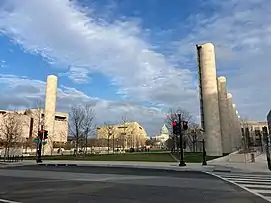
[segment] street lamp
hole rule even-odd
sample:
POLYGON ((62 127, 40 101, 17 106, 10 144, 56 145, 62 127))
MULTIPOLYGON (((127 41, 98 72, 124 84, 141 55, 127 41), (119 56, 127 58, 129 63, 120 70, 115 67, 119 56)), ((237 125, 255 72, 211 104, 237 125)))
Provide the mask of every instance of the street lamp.
MULTIPOLYGON (((202 142, 202 146, 203 150, 202 148, 203 152, 203 158, 202 165, 207 165, 206 156, 205 142, 205 141, 203 138, 202 141, 199 142, 202 142)), ((204 129, 201 128, 200 130, 201 132, 205 132, 204 129)))

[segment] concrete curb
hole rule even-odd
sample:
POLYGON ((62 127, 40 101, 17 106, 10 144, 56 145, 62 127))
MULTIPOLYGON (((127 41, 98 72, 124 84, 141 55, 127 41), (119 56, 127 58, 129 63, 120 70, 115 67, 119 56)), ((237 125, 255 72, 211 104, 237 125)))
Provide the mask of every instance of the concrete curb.
POLYGON ((15 167, 23 166, 23 163, 0 163, 0 168, 4 168, 15 167))
POLYGON ((79 165, 75 164, 37 164, 37 165, 42 166, 53 167, 51 166, 58 167, 76 167, 79 165))
POLYGON ((123 164, 125 165, 117 164, 64 164, 66 163, 60 164, 54 164, 50 163, 52 164, 38 164, 39 166, 54 167, 95 167, 114 168, 118 168, 137 169, 158 170, 174 171, 178 171, 195 172, 199 172, 212 171, 213 167, 209 167, 197 168, 182 167, 176 166, 151 166, 133 165, 129 165, 123 164))

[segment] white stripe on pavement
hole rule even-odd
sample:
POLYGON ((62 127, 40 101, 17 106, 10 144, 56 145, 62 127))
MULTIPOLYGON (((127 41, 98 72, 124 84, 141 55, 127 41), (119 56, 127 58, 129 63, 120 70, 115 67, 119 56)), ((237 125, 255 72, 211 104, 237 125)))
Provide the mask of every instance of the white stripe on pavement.
POLYGON ((254 192, 262 194, 262 195, 267 194, 271 194, 271 190, 263 190, 253 189, 254 192))
MULTIPOLYGON (((258 179, 251 179, 237 178, 227 178, 228 180, 243 182, 247 181, 248 182, 253 182, 258 183, 256 182, 260 183, 258 182, 267 183, 271 183, 271 181, 270 180, 258 179)), ((225 176, 224 178, 226 178, 225 176)))
POLYGON ((225 177, 227 176, 230 177, 244 177, 257 178, 261 177, 264 178, 271 179, 271 173, 270 175, 268 174, 245 174, 233 173, 235 174, 229 173, 214 173, 217 175, 225 177))
POLYGON ((250 184, 241 184, 245 187, 250 188, 261 188, 265 189, 263 188, 270 189, 271 189, 271 185, 262 185, 254 184, 256 185, 250 184))
POLYGON ((19 202, 5 199, 0 199, 0 202, 3 203, 21 203, 23 202, 19 202))

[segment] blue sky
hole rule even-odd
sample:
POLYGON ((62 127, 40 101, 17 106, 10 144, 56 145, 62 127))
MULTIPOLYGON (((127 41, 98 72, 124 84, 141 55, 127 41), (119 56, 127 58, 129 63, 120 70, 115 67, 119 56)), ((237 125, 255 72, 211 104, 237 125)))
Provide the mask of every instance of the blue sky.
POLYGON ((54 74, 58 76, 58 100, 57 109, 61 111, 68 111, 71 105, 77 104, 92 103, 97 115, 96 123, 110 122, 115 123, 120 121, 123 115, 127 115, 129 120, 135 120, 142 124, 151 135, 159 132, 168 109, 180 107, 190 112, 198 122, 199 109, 198 102, 195 44, 207 42, 213 42, 216 48, 217 68, 217 74, 227 77, 228 89, 233 95, 234 102, 243 118, 264 120, 269 109, 271 87, 268 81, 271 70, 269 67, 271 50, 271 27, 268 19, 271 19, 271 2, 267 0, 232 0, 220 2, 212 0, 188 0, 184 1, 176 0, 167 1, 153 0, 119 0, 113 1, 105 0, 87 1, 49 0, 45 1, 29 0, 25 1, 9 0, 2 0, 0 6, 0 108, 5 109, 35 107, 35 101, 44 99, 44 84, 47 75, 54 74))

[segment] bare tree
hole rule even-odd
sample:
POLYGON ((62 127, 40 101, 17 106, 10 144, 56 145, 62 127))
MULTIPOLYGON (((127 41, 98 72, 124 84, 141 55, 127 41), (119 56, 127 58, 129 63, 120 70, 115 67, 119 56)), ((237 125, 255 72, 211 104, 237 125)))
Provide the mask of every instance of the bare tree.
POLYGON ((184 140, 185 138, 186 146, 188 146, 190 150, 190 151, 197 152, 197 151, 201 150, 202 146, 202 142, 201 144, 202 139, 202 135, 203 135, 200 125, 195 123, 191 123, 187 132, 185 135, 184 140))
POLYGON ((188 123, 194 122, 193 121, 193 116, 187 111, 181 108, 175 108, 177 109, 171 108, 168 111, 165 121, 165 124, 169 131, 170 139, 168 143, 172 147, 174 151, 177 147, 178 141, 177 143, 177 138, 174 134, 173 136, 172 126, 172 122, 178 120, 178 114, 181 114, 181 120, 184 121, 188 121, 188 123))
POLYGON ((0 136, 3 140, 4 147, 5 151, 4 153, 4 157, 10 156, 10 149, 12 148, 16 148, 21 142, 22 144, 22 132, 23 124, 19 114, 16 111, 14 112, 7 113, 3 115, 2 121, 0 124, 0 136))
POLYGON ((181 116, 181 120, 184 121, 188 121, 188 123, 190 123, 194 122, 193 116, 187 111, 181 108, 175 108, 177 109, 172 108, 171 107, 168 111, 165 122, 166 124, 166 126, 172 135, 172 122, 176 120, 178 120, 178 115, 180 112, 181 116))
POLYGON ((114 144, 115 137, 114 126, 108 122, 107 121, 104 125, 105 127, 107 138, 107 143, 108 153, 109 155, 111 145, 110 144, 110 140, 112 140, 113 151, 114 153, 115 143, 114 144))
POLYGON ((86 139, 93 133, 95 129, 93 123, 93 122, 95 118, 95 113, 91 107, 89 106, 91 105, 86 105, 84 106, 73 106, 71 109, 70 114, 69 131, 71 134, 75 139, 75 146, 76 150, 75 153, 77 156, 79 148, 79 147, 82 149, 84 145, 86 139))
POLYGON ((121 122, 121 126, 117 127, 124 130, 121 132, 119 137, 121 140, 123 150, 125 150, 125 149, 127 145, 127 134, 128 122, 129 122, 126 113, 123 117, 122 115, 121 122))

